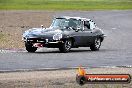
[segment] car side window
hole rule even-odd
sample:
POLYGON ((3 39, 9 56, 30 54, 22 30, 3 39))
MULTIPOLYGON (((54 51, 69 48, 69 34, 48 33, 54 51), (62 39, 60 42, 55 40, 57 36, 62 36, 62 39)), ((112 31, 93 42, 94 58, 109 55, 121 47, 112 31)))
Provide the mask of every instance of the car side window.
POLYGON ((70 19, 69 22, 69 27, 71 27, 76 28, 77 24, 77 20, 73 19, 70 19))
POLYGON ((76 23, 77 24, 76 29, 80 29, 77 31, 82 31, 83 29, 83 22, 81 20, 77 20, 76 23))
POLYGON ((82 30, 83 28, 83 24, 81 20, 71 19, 69 21, 69 27, 71 27, 75 29, 79 28, 79 30, 82 30))
POLYGON ((78 22, 78 24, 77 28, 81 29, 79 30, 82 31, 83 29, 83 23, 80 19, 78 22))
POLYGON ((90 29, 94 30, 93 29, 95 28, 95 23, 93 21, 89 21, 90 25, 90 29))
POLYGON ((90 26, 90 25, 89 21, 84 21, 84 31, 91 31, 90 26))

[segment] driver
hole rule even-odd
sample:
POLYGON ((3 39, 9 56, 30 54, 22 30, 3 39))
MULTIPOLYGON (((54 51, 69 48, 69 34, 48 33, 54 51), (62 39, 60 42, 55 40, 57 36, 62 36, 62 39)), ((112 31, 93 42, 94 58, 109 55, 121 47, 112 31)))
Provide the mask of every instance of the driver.
POLYGON ((77 26, 77 24, 72 20, 70 20, 69 23, 69 27, 76 28, 77 26))

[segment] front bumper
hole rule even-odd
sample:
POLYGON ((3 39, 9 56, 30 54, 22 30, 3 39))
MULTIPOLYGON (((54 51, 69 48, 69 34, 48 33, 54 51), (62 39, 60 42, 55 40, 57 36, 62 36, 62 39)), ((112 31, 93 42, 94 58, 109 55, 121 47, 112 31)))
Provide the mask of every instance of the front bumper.
POLYGON ((49 39, 35 38, 24 38, 24 42, 29 43, 33 45, 33 47, 46 47, 53 48, 57 48, 63 43, 65 42, 62 40, 57 40, 49 39))

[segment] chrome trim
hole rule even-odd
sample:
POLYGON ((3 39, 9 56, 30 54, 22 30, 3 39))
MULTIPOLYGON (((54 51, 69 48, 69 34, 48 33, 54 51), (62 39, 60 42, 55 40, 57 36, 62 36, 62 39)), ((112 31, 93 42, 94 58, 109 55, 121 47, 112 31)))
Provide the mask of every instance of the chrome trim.
POLYGON ((107 37, 106 33, 105 35, 104 33, 103 37, 107 37))
POLYGON ((65 43, 62 41, 56 41, 54 42, 47 42, 50 43, 65 43))

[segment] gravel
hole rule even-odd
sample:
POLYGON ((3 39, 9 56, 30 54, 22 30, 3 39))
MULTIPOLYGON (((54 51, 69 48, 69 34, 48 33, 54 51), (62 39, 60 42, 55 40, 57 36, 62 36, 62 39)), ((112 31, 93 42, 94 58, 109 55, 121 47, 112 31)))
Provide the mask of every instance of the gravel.
MULTIPOLYGON (((16 72, 4 73, 0 73, 0 88, 130 88, 132 87, 132 83, 128 84, 86 84, 82 86, 76 83, 76 79, 77 69, 73 69, 69 70, 64 70, 48 71, 41 71, 25 72, 16 72)), ((132 68, 90 68, 85 71, 89 74, 122 74, 120 73, 126 74, 132 74, 132 68)))

